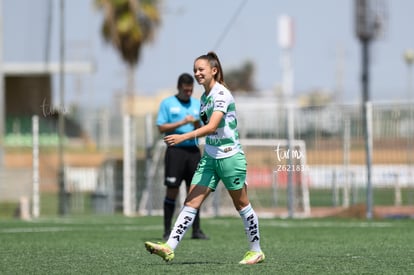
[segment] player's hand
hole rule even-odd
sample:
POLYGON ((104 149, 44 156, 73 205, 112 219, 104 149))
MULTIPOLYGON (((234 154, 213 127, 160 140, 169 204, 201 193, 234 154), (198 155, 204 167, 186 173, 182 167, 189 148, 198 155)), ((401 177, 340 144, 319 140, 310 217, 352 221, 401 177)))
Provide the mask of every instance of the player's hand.
POLYGON ((185 124, 189 123, 193 123, 197 120, 191 115, 187 115, 184 120, 185 120, 185 124))
POLYGON ((172 146, 176 145, 180 143, 184 140, 181 135, 177 134, 173 134, 164 137, 164 141, 167 145, 168 146, 172 146))

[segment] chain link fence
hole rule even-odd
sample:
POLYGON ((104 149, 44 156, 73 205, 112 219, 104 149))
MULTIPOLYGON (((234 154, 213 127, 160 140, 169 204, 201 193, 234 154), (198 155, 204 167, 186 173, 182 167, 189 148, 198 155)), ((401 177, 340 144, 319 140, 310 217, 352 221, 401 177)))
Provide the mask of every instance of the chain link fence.
MULTIPOLYGON (((331 104, 326 106, 294 107, 294 138, 305 143, 305 152, 297 152, 306 156, 306 174, 302 175, 301 182, 309 187, 309 202, 311 209, 318 207, 334 207, 365 203, 366 178, 364 132, 360 105, 331 104)), ((123 132, 122 115, 108 109, 92 110, 78 110, 66 113, 64 149, 66 189, 70 202, 71 214, 100 213, 110 214, 122 211, 123 159, 123 132)), ((412 102, 373 103, 373 181, 375 205, 414 205, 414 110, 412 102)), ((21 197, 32 198, 32 126, 30 117, 6 117, 5 159, 7 164, 0 172, 0 205, 7 214, 16 213, 21 197)), ((155 145, 160 139, 156 126, 146 127, 146 117, 136 115, 134 122, 136 133, 136 200, 137 209, 143 205, 143 199, 151 200, 155 204, 164 197, 162 155, 158 153, 158 159, 156 163, 153 156, 157 154, 155 145), (146 192, 149 181, 153 185, 151 199, 146 192), (152 132, 153 142, 146 140, 147 132, 152 132), (152 164, 154 173, 150 179, 148 172, 152 164), (147 144, 154 144, 149 149, 147 144)), ((260 206, 270 211, 277 209, 286 209, 286 192, 283 188, 286 180, 286 171, 279 171, 277 193, 272 185, 278 165, 284 165, 276 151, 279 144, 256 150, 252 145, 246 146, 250 179, 256 179, 250 184, 249 191, 260 206)), ((282 104, 271 99, 250 99, 236 96, 241 138, 252 140, 287 140, 286 109, 282 104)), ((41 202, 40 215, 56 215, 58 202, 57 123, 56 116, 39 118, 39 158, 41 202)), ((154 120, 156 114, 149 114, 154 120)))

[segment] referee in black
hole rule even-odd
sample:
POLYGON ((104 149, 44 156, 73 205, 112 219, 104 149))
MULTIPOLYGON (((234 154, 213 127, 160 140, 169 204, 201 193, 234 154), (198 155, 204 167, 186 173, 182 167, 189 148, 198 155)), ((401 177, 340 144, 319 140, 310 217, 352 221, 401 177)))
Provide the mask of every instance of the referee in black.
MULTIPOLYGON (((166 195, 164 201, 164 230, 163 239, 167 240, 171 231, 171 225, 180 185, 183 180, 185 181, 187 193, 188 192, 192 178, 201 157, 200 150, 197 145, 197 138, 186 141, 176 146, 168 146, 165 155, 165 177, 166 195)), ((196 128, 200 127, 199 113, 200 107, 200 101, 192 97, 194 85, 194 79, 189 73, 184 73, 179 76, 177 86, 178 94, 165 98, 160 105, 157 118, 157 125, 160 132, 166 135, 173 134, 181 134, 192 131, 196 128)), ((199 211, 193 223, 192 239, 197 239, 209 239, 203 232, 200 227, 199 211)))

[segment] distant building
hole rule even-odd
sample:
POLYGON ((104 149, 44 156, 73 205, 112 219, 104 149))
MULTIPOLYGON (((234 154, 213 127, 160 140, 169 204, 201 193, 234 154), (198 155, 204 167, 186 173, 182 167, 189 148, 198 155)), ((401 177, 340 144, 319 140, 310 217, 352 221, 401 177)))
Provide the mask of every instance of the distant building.
MULTIPOLYGON (((2 77, 4 85, 0 86, 0 135, 5 142, 8 140, 6 136, 16 134, 31 134, 31 119, 33 115, 45 118, 46 124, 49 122, 49 128, 51 132, 56 131, 56 122, 59 112, 64 112, 65 106, 52 106, 53 99, 52 96, 52 75, 60 72, 60 65, 57 63, 3 63, 0 77, 2 77)), ((87 62, 66 62, 64 69, 64 74, 85 74, 92 73, 94 69, 91 63, 87 62)))

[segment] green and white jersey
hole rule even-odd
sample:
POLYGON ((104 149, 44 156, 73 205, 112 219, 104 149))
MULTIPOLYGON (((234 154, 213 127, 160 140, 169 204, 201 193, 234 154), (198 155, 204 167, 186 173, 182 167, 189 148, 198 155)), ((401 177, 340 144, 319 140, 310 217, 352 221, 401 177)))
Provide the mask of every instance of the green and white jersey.
POLYGON ((204 93, 201 97, 200 117, 204 124, 208 123, 214 111, 220 111, 224 113, 224 115, 215 133, 206 136, 206 143, 204 151, 210 156, 216 159, 226 158, 236 154, 242 150, 239 140, 239 134, 237 128, 237 118, 234 98, 227 88, 217 82, 208 95, 204 93))

